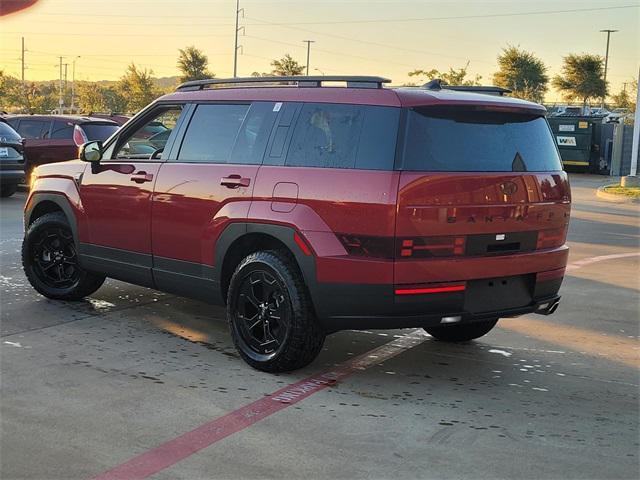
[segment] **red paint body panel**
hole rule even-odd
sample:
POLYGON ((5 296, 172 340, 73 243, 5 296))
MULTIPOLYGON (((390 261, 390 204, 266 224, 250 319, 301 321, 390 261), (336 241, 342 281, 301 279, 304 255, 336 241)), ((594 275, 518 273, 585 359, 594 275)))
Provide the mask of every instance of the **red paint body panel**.
POLYGON ((160 162, 135 162, 127 160, 122 162, 110 161, 98 165, 99 171, 94 174, 89 166, 84 173, 80 190, 88 226, 88 238, 80 238, 81 242, 151 255, 151 199, 154 183, 160 167, 160 162), (144 173, 153 176, 151 182, 139 183, 132 181, 132 175, 144 173))
POLYGON ((213 265, 216 241, 226 226, 235 221, 246 219, 249 209, 251 195, 258 167, 254 165, 201 164, 189 163, 165 163, 160 170, 155 187, 152 220, 153 254, 156 256, 205 264, 213 265), (220 184, 222 178, 232 175, 239 175, 250 180, 249 187, 229 188, 220 184))

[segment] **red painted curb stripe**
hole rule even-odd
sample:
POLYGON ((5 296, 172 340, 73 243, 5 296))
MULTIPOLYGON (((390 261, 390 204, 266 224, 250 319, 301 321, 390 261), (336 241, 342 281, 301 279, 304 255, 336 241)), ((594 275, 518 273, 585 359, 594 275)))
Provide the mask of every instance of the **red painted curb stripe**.
POLYGON ((94 480, 124 480, 143 479, 169 467, 203 449, 227 437, 244 429, 277 412, 301 401, 315 393, 335 384, 357 371, 364 370, 391 358, 423 342, 427 338, 421 330, 417 330, 343 363, 330 370, 289 385, 267 396, 216 419, 141 454, 97 476, 94 480))

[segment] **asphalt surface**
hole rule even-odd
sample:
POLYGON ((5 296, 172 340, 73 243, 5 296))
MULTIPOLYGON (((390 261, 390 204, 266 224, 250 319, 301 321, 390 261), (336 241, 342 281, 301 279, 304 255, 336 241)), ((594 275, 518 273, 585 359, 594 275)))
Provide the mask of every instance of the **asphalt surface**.
MULTIPOLYGON (((135 457, 170 441, 154 462, 167 463, 149 478, 163 479, 234 478, 474 478, 587 478, 618 479, 639 477, 639 259, 639 205, 611 204, 595 198, 595 187, 607 181, 603 177, 572 176, 574 203, 569 237, 571 268, 562 288, 563 302, 555 315, 502 320, 492 332, 477 341, 461 345, 446 345, 416 331, 340 332, 329 337, 319 358, 311 366, 292 374, 270 375, 254 371, 239 359, 230 340, 222 309, 110 280, 86 302, 72 303, 49 301, 32 290, 22 272, 19 259, 24 193, 0 201, 1 410, 0 477, 4 479, 78 479, 95 477, 135 457), (359 355, 393 341, 406 342, 412 343, 381 363, 371 356, 342 380, 261 419, 247 420, 228 436, 212 441, 219 430, 210 430, 203 448, 179 448, 173 439, 308 377, 343 366, 359 355), (625 257, 593 258, 623 253, 625 257)), ((121 478, 135 478, 125 470, 121 478)))

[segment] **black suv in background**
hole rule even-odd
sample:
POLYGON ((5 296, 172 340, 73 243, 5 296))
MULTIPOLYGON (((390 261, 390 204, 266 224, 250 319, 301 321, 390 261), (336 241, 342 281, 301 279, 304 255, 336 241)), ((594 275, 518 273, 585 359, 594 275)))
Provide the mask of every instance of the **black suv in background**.
POLYGON ((12 195, 16 192, 18 184, 24 182, 24 165, 25 161, 23 140, 17 132, 6 123, 0 122, 0 197, 8 197, 12 195))

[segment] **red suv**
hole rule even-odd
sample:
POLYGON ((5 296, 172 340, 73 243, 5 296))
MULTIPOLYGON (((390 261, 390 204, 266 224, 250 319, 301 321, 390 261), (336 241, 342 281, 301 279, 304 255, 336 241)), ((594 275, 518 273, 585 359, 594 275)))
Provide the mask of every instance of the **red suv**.
POLYGON ((2 118, 2 121, 7 123, 25 139, 24 145, 26 158, 25 167, 26 177, 30 178, 32 169, 41 164, 59 162, 77 158, 78 154, 78 147, 87 142, 99 140, 104 141, 114 133, 120 126, 113 120, 73 115, 10 115, 2 118))
POLYGON ((319 354, 326 334, 344 329, 421 327, 438 340, 460 342, 477 338, 492 330, 499 318, 531 313, 550 314, 557 308, 568 252, 565 242, 570 211, 570 190, 542 106, 517 99, 450 90, 433 83, 427 88, 382 88, 388 80, 377 77, 324 77, 259 78, 189 82, 151 104, 105 143, 89 142, 81 149, 81 160, 39 167, 25 209, 26 232, 22 253, 25 273, 36 290, 50 298, 77 300, 93 293, 109 277, 226 306, 232 337, 242 357, 253 367, 270 372, 293 370, 309 363, 319 354), (161 123, 170 133, 151 143, 147 126, 161 123))

